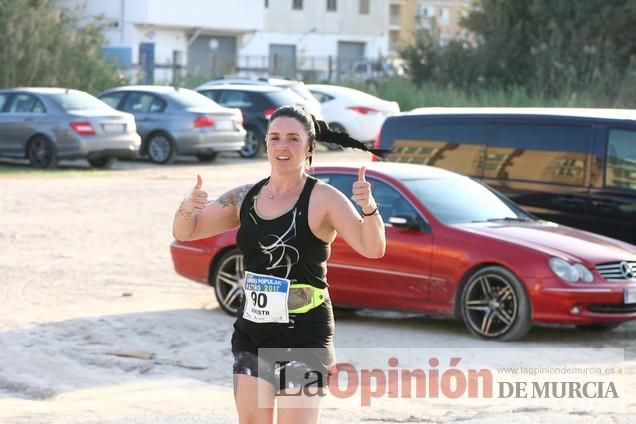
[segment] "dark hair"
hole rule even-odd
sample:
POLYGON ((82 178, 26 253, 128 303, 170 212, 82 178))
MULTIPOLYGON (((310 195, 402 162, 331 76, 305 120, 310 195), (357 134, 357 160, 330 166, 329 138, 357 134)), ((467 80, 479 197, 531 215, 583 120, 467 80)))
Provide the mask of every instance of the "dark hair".
MULTIPOLYGON (((310 147, 311 152, 311 141, 315 141, 335 144, 343 147, 347 147, 361 150, 369 152, 377 156, 382 156, 391 150, 373 149, 369 148, 363 143, 351 137, 347 134, 331 130, 326 122, 317 119, 302 106, 298 105, 288 105, 277 108, 268 121, 273 122, 276 118, 283 117, 287 117, 294 118, 302 124, 309 135, 310 147)), ((309 163, 311 166, 312 158, 310 155, 309 163)))

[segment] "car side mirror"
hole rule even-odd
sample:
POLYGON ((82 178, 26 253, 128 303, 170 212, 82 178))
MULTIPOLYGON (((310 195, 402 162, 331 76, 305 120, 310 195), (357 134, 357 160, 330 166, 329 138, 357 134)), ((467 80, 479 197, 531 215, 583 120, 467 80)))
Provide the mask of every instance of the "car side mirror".
POLYGON ((411 214, 396 214, 398 215, 391 216, 388 221, 391 225, 397 228, 406 229, 415 229, 420 230, 420 226, 415 216, 411 214))

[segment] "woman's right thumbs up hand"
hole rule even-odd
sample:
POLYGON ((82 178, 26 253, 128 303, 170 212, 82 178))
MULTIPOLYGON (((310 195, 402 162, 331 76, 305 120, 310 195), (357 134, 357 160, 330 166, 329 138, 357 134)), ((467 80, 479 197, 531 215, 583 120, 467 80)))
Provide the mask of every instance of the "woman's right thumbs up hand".
POLYGON ((187 219, 190 219, 200 213, 204 209, 208 202, 207 200, 208 194, 202 188, 203 181, 199 174, 197 176, 197 180, 196 184, 187 197, 183 201, 179 210, 180 214, 187 219))

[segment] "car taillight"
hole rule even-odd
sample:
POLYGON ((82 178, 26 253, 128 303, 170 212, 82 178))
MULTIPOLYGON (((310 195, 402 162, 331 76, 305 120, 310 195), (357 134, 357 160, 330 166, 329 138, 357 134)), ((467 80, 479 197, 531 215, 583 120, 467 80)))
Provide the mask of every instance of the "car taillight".
POLYGON ((195 119, 194 123, 194 127, 196 128, 213 127, 215 123, 212 119, 204 115, 200 115, 195 119))
POLYGON ((379 113, 380 111, 376 109, 363 106, 352 106, 354 107, 349 107, 346 109, 352 110, 361 114, 370 114, 379 113))
POLYGON ((273 108, 269 108, 264 111, 264 115, 265 119, 269 120, 271 116, 275 111, 277 109, 273 108))
POLYGON ((74 121, 70 123, 70 126, 74 131, 80 135, 96 135, 96 133, 92 126, 89 122, 83 121, 74 121))

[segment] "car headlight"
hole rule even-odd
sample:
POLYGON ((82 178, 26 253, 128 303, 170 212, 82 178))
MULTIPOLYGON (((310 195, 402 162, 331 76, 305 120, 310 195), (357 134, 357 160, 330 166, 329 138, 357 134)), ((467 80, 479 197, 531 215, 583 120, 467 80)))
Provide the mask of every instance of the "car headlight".
POLYGON ((594 281, 594 277, 591 271, 581 263, 577 263, 573 265, 563 259, 557 258, 550 258, 549 263, 551 270, 560 278, 568 282, 574 283, 580 280, 590 283, 594 281))
POLYGON ((582 264, 578 263, 573 265, 573 266, 577 271, 578 272, 581 279, 585 282, 592 282, 594 281, 594 277, 591 271, 586 267, 582 264))
POLYGON ((558 258, 549 258, 549 265, 552 271, 560 278, 568 282, 573 283, 579 280, 580 277, 579 272, 575 267, 566 261, 562 259, 558 258))

